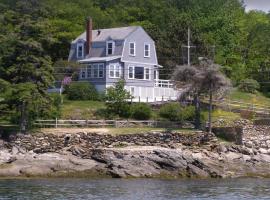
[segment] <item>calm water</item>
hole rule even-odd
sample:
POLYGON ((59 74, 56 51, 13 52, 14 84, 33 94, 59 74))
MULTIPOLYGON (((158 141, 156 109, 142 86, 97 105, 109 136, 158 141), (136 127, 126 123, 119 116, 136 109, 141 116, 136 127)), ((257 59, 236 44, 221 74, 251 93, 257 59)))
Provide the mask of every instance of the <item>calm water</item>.
POLYGON ((57 199, 82 199, 107 200, 111 199, 116 200, 133 200, 152 199, 156 200, 171 199, 226 199, 230 200, 237 199, 270 199, 270 179, 240 179, 218 180, 163 180, 141 179, 124 180, 116 179, 101 179, 97 180, 75 179, 37 179, 33 180, 0 180, 0 199, 35 199, 39 200, 44 199, 52 200, 57 199))

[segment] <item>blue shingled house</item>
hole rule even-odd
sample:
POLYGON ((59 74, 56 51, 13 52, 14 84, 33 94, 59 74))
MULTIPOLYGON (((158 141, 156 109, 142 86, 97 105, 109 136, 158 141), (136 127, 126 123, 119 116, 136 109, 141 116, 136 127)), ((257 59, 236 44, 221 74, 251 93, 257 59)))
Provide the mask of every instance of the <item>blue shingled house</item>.
POLYGON ((86 25, 86 31, 72 41, 69 56, 69 61, 77 61, 82 65, 79 79, 82 81, 88 81, 94 85, 99 92, 103 92, 106 88, 114 85, 120 78, 124 78, 126 83, 125 87, 134 97, 134 101, 150 102, 172 100, 176 100, 178 92, 173 89, 169 80, 159 80, 159 70, 163 67, 158 64, 156 52, 155 43, 142 27, 138 26, 134 26, 114 28, 104 29, 92 30, 92 19, 88 18, 86 25))

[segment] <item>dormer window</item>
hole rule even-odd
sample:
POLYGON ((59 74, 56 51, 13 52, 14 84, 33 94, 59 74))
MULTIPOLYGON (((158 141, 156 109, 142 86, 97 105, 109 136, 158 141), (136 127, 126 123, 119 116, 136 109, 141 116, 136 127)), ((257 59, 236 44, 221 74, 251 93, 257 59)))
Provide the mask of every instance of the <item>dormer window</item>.
POLYGON ((77 46, 77 58, 83 58, 84 56, 84 44, 82 43, 78 43, 77 46))
POLYGON ((107 53, 106 51, 107 55, 113 55, 114 53, 114 42, 112 41, 108 41, 107 44, 107 49, 106 47, 107 51, 107 53))
POLYGON ((136 46, 135 42, 130 42, 129 45, 129 55, 131 56, 135 56, 136 54, 136 46))
POLYGON ((144 44, 144 57, 150 57, 150 44, 144 44))

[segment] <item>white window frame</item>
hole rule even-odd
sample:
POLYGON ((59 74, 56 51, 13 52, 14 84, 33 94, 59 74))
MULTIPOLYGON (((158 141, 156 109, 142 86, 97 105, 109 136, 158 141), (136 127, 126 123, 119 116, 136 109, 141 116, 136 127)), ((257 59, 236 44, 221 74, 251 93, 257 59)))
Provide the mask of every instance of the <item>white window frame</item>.
POLYGON ((134 42, 129 42, 129 55, 134 57, 135 55, 136 57, 136 43, 134 42), (134 54, 131 53, 131 49, 132 49, 130 45, 133 44, 134 46, 134 54))
POLYGON ((84 44, 80 42, 78 43, 77 44, 77 52, 76 50, 77 54, 77 58, 83 58, 84 56, 84 44), (82 47, 82 54, 80 57, 79 54, 79 47, 82 47))
POLYGON ((144 43, 144 57, 146 58, 150 58, 151 49, 150 48, 150 44, 148 43, 144 43), (148 46, 148 50, 147 50, 146 50, 146 46, 148 46), (146 52, 148 51, 148 56, 147 54, 146 56, 146 52))
POLYGON ((113 55, 114 53, 115 46, 115 42, 113 41, 107 41, 106 44, 106 55, 108 56, 109 55, 113 55), (109 50, 108 45, 111 44, 112 44, 112 54, 109 54, 109 50))
POLYGON ((135 79, 134 66, 130 65, 128 67, 128 79, 135 79), (132 70, 132 77, 130 77, 130 67, 132 70))
POLYGON ((148 67, 144 67, 144 80, 149 80, 151 79, 151 75, 150 68, 148 67), (146 76, 146 72, 148 69, 148 74, 149 78, 147 79, 146 76))
POLYGON ((109 67, 109 78, 121 78, 122 74, 122 66, 118 64, 110 64, 109 67), (117 72, 119 72, 119 76, 116 76, 117 72), (113 74, 111 77, 111 72, 113 72, 113 74))
POLYGON ((128 67, 128 79, 143 80, 151 80, 151 71, 150 67, 146 67, 140 66, 129 65, 128 67), (143 77, 145 78, 141 79, 136 79, 135 76, 135 67, 140 67, 144 68, 144 72, 143 77), (149 77, 150 78, 146 79, 146 69, 150 70, 149 71, 149 77), (130 67, 132 70, 132 77, 129 76, 130 74, 130 67))
POLYGON ((104 74, 105 72, 104 67, 104 63, 93 63, 95 64, 90 64, 85 68, 87 69, 83 69, 85 72, 85 78, 91 79, 95 78, 94 79, 104 78, 104 74), (94 76, 94 71, 95 73, 94 67, 98 67, 96 68, 97 72, 96 76, 94 76), (101 73, 99 72, 102 71, 102 76, 100 76, 101 73), (90 73, 88 73, 88 70, 90 70, 90 73), (87 75, 90 74, 90 76, 87 75))

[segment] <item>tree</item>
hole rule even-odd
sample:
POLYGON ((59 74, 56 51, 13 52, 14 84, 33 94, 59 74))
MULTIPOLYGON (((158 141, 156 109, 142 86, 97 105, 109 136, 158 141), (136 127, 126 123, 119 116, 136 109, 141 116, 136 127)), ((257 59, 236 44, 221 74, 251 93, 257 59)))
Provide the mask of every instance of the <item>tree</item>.
POLYGON ((201 126, 200 115, 200 95, 201 93, 200 86, 197 81, 195 77, 199 73, 199 69, 198 69, 194 66, 189 66, 185 65, 183 66, 177 66, 173 74, 172 79, 174 81, 174 85, 178 88, 182 89, 183 91, 181 94, 180 99, 184 99, 188 96, 192 96, 194 97, 194 101, 193 101, 195 108, 195 128, 200 130, 201 126))
POLYGON ((125 84, 124 80, 119 80, 115 85, 114 87, 109 87, 106 92, 105 97, 107 109, 108 112, 119 116, 122 117, 129 117, 130 115, 130 106, 128 102, 129 99, 131 99, 131 96, 129 92, 124 88, 125 84))
POLYGON ((184 91, 181 95, 190 94, 194 97, 194 99, 196 116, 195 123, 197 129, 200 125, 200 103, 199 99, 200 95, 205 94, 209 95, 209 119, 208 117, 209 123, 209 132, 213 131, 212 130, 212 114, 213 98, 213 94, 220 95, 224 95, 227 90, 230 86, 230 82, 220 71, 220 66, 215 64, 209 60, 203 60, 199 65, 195 66, 181 66, 177 67, 174 73, 173 77, 176 87, 184 87, 184 91))
POLYGON ((1 34, 0 41, 3 45, 8 47, 7 51, 0 52, 0 78, 9 83, 9 91, 5 98, 5 102, 9 108, 15 110, 20 113, 19 120, 20 128, 23 133, 26 130, 28 125, 40 114, 42 114, 44 110, 49 108, 49 98, 46 91, 53 81, 52 71, 52 63, 44 44, 49 42, 50 38, 49 35, 44 35, 44 27, 41 13, 36 17, 37 8, 39 8, 39 1, 33 0, 27 2, 21 1, 17 1, 15 8, 18 12, 5 13, 3 21, 14 27, 13 33, 1 34))

